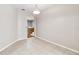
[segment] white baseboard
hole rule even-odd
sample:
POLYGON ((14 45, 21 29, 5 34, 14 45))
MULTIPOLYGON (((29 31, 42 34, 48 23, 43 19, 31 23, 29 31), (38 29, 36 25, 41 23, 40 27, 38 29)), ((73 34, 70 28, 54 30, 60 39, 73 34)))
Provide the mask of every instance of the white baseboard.
POLYGON ((0 52, 4 50, 16 42, 21 40, 23 39, 18 39, 14 41, 5 46, 1 49, 0 48, 0 52))
POLYGON ((72 49, 63 45, 53 42, 50 41, 38 36, 35 37, 45 41, 55 45, 63 48, 73 52, 79 54, 79 51, 77 50, 72 49))

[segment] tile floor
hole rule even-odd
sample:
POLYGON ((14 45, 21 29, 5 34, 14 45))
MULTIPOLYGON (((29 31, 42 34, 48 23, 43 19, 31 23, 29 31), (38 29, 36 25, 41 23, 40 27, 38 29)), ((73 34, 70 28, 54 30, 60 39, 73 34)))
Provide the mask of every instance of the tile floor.
POLYGON ((54 45, 39 39, 35 38, 31 38, 27 40, 26 39, 24 40, 19 41, 12 45, 6 49, 4 51, 0 52, 0 55, 78 55, 75 53, 67 50, 54 45))

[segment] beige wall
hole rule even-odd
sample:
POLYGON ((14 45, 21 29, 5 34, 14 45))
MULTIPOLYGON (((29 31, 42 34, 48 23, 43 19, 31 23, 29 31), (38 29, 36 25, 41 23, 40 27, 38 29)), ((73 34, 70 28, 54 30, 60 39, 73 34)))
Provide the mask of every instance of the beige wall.
POLYGON ((17 33, 17 28, 16 24, 17 26, 16 13, 16 9, 12 6, 14 5, 0 5, 0 49, 1 49, 7 45, 11 42, 15 41, 17 39, 16 35, 17 37, 16 31, 17 33))
POLYGON ((18 39, 26 39, 27 37, 27 27, 26 29, 27 25, 27 21, 25 12, 19 9, 17 9, 17 25, 18 23, 17 28, 17 35, 18 39))
POLYGON ((50 41, 55 42, 57 43, 65 46, 76 50, 79 50, 79 5, 55 5, 55 6, 48 9, 42 12, 41 13, 38 18, 37 21, 37 36, 38 36, 50 41))

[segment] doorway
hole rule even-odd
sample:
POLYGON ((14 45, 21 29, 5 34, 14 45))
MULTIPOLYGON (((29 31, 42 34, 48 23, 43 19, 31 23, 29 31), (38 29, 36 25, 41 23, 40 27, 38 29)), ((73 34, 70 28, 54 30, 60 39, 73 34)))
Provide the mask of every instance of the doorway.
POLYGON ((34 20, 27 20, 27 38, 35 37, 34 36, 35 29, 34 26, 34 20))

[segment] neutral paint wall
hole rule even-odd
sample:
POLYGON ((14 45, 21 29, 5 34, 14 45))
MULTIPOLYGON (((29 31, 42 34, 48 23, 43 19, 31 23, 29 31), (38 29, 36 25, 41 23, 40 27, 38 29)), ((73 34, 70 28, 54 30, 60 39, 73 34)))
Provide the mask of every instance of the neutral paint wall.
POLYGON ((4 47, 10 43, 11 42, 15 41, 17 39, 16 34, 17 30, 17 26, 15 25, 17 25, 16 21, 17 23, 16 18, 16 9, 12 6, 14 5, 0 5, 0 49, 4 47))
POLYGON ((27 27, 26 29, 27 25, 27 22, 26 15, 23 11, 19 10, 17 12, 17 21, 18 19, 17 24, 18 24, 17 29, 18 29, 17 33, 18 39, 26 39, 27 37, 27 27))
POLYGON ((79 50, 79 5, 55 5, 55 6, 48 9, 42 12, 41 13, 38 17, 37 22, 37 36, 38 36, 50 41, 55 42, 57 43, 65 46, 76 50, 79 50))

